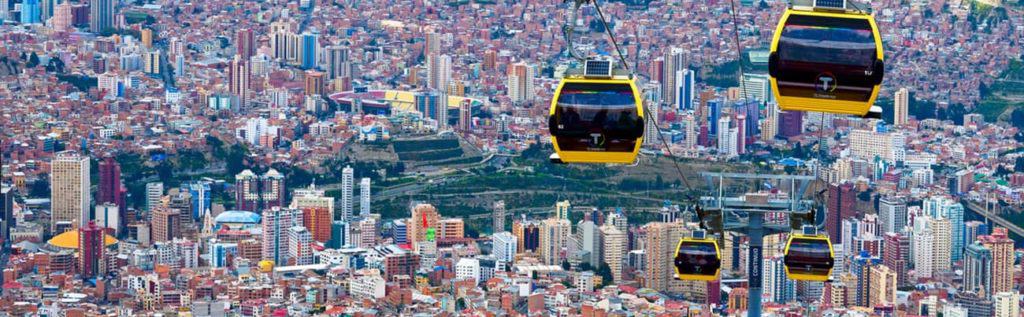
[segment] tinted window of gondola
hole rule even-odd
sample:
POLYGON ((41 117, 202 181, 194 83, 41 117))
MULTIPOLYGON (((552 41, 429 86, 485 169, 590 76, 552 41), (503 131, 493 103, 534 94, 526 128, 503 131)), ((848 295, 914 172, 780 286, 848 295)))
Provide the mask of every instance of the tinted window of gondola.
POLYGON ((631 87, 626 84, 566 83, 563 87, 557 102, 555 117, 556 126, 551 132, 557 139, 560 149, 570 151, 602 151, 631 152, 635 147, 636 139, 642 132, 643 126, 637 113, 637 103, 631 87))
POLYGON ((675 259, 675 262, 680 274, 697 275, 714 275, 721 264, 716 250, 714 244, 710 243, 683 242, 675 259))
POLYGON ((785 96, 856 101, 866 101, 870 98, 874 85, 871 78, 877 50, 871 26, 868 20, 798 15, 790 15, 781 34, 777 51, 779 58, 778 76, 780 93, 785 96))
POLYGON ((831 251, 827 242, 823 240, 794 239, 790 244, 788 252, 786 256, 786 264, 792 272, 793 271, 805 274, 822 275, 826 275, 832 267, 833 260, 831 251))

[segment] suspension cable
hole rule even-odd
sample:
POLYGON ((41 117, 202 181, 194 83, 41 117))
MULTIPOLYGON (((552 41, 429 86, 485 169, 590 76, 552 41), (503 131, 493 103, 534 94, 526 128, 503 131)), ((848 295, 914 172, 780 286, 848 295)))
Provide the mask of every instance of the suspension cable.
POLYGON ((594 6, 607 35, 609 36, 615 50, 617 54, 627 71, 633 76, 633 72, 628 62, 625 58, 622 52, 610 27, 604 16, 599 3, 595 0, 594 0, 594 6))

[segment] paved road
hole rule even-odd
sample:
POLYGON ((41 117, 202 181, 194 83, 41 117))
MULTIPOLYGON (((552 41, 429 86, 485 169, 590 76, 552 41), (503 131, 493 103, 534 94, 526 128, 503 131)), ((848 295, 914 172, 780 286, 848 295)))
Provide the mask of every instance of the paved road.
POLYGON ((987 219, 999 225, 1020 236, 1024 237, 1024 229, 1017 225, 994 213, 987 212, 983 206, 975 202, 966 199, 962 201, 965 207, 987 219))

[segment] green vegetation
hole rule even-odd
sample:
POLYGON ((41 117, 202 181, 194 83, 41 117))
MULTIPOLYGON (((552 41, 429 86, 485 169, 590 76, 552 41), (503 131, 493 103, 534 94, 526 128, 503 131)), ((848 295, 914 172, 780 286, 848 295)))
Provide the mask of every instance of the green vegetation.
POLYGON ((66 82, 74 86, 80 91, 85 92, 94 87, 98 87, 98 81, 96 77, 91 77, 80 75, 65 75, 59 74, 55 77, 60 81, 66 82))

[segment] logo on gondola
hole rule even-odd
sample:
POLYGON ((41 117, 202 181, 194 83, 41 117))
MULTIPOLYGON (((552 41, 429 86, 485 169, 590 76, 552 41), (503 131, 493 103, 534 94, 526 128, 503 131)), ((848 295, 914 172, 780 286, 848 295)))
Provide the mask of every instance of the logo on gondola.
POLYGON ((828 93, 832 93, 836 89, 837 85, 835 77, 832 73, 826 72, 818 75, 815 83, 815 87, 818 92, 828 93))
POLYGON ((591 146, 594 147, 603 147, 605 139, 601 133, 592 133, 590 134, 591 138, 591 146))

